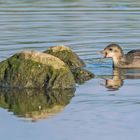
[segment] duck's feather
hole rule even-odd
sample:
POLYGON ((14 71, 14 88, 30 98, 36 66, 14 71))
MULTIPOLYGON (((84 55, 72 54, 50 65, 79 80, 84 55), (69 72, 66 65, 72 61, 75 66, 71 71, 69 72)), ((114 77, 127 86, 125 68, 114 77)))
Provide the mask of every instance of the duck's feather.
POLYGON ((125 56, 126 60, 125 58, 127 64, 139 64, 140 66, 140 50, 132 50, 128 52, 125 56))
POLYGON ((139 56, 140 58, 140 50, 133 50, 129 51, 126 55, 137 56, 139 56))
POLYGON ((132 60, 136 58, 139 58, 140 60, 140 50, 132 50, 130 51, 125 55, 127 59, 131 59, 132 60))

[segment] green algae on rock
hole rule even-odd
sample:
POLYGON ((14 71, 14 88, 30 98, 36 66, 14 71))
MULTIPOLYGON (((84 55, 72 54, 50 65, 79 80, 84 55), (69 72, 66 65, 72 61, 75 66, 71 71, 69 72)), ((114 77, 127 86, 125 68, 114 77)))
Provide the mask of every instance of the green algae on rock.
POLYGON ((82 84, 86 81, 90 80, 90 79, 94 78, 94 74, 87 70, 82 68, 79 68, 71 70, 72 72, 76 83, 81 84, 82 84))
POLYGON ((50 54, 57 57, 67 64, 70 68, 71 69, 73 69, 85 66, 85 65, 84 61, 80 59, 78 55, 72 51, 69 47, 61 45, 62 46, 57 46, 51 47, 47 50, 43 52, 49 54, 50 54))
POLYGON ((42 88, 42 87, 55 89, 60 88, 64 89, 67 88, 73 88, 75 85, 75 81, 73 75, 66 64, 58 58, 51 55, 39 52, 31 51, 23 51, 23 52, 16 54, 4 61, 0 62, 0 85, 1 87, 5 87, 28 88, 42 88))
POLYGON ((81 84, 88 80, 92 79, 94 76, 94 74, 87 70, 83 69, 83 68, 85 65, 84 61, 80 59, 78 55, 72 51, 69 47, 61 45, 62 46, 54 46, 49 48, 48 50, 44 51, 44 53, 50 54, 54 56, 59 58, 60 59, 68 65, 70 69, 73 74, 74 78, 76 82, 76 83, 81 84))

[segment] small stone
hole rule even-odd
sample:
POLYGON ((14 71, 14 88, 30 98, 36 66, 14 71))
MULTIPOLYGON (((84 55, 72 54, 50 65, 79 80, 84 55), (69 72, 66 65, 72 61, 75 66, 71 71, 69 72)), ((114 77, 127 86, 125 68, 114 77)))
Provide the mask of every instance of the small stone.
POLYGON ((40 106, 38 106, 38 108, 40 111, 42 107, 40 106))

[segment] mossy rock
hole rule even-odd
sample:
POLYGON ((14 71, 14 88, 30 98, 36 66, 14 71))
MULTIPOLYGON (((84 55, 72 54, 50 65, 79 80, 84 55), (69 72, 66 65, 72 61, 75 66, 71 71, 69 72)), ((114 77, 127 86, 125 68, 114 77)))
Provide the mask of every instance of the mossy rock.
POLYGON ((28 88, 42 88, 44 87, 48 89, 50 88, 52 89, 63 88, 61 89, 69 88, 73 88, 75 85, 75 81, 73 75, 70 70, 68 66, 62 61, 58 58, 51 55, 39 52, 31 51, 24 51, 22 52, 14 55, 6 60, 1 62, 0 65, 0 85, 1 87, 5 87, 28 88))
POLYGON ((70 69, 73 74, 74 78, 76 82, 76 83, 81 84, 88 80, 92 79, 94 76, 94 74, 89 71, 84 69, 83 66, 84 68, 85 64, 83 60, 79 58, 80 57, 69 48, 69 47, 61 45, 62 46, 54 46, 49 48, 48 50, 44 51, 44 53, 50 54, 54 56, 59 58, 60 59, 68 65, 70 69))
POLYGON ((65 90, 60 89, 50 90, 36 89, 9 89, 1 88, 0 91, 0 107, 1 107, 8 110, 8 111, 13 112, 13 114, 19 117, 23 117, 28 118, 34 121, 38 120, 39 119, 47 118, 53 115, 53 116, 62 111, 64 107, 68 104, 74 95, 75 89, 63 89, 65 90))
POLYGON ((71 69, 79 68, 85 66, 85 65, 84 61, 80 59, 78 55, 72 51, 69 47, 65 46, 61 45, 63 46, 57 46, 51 47, 47 50, 43 52, 49 54, 50 54, 57 57, 67 64, 70 68, 71 69))

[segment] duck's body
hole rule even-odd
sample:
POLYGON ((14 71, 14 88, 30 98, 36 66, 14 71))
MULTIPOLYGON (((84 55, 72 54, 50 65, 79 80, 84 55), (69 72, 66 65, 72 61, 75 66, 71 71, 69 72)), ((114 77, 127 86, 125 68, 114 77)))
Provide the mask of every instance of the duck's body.
POLYGON ((109 57, 113 59, 113 67, 124 68, 140 68, 140 50, 132 50, 130 51, 126 54, 123 53, 123 51, 119 45, 115 44, 111 44, 107 46, 103 51, 104 56, 105 58, 109 57))

